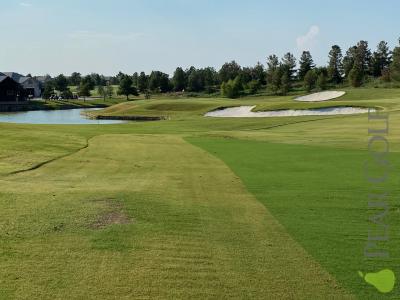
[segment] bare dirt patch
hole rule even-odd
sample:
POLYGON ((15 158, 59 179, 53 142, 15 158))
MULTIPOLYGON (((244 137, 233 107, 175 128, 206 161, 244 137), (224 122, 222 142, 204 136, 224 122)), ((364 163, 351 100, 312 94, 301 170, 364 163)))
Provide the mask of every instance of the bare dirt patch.
POLYGON ((122 203, 117 202, 113 199, 108 199, 104 200, 98 200, 99 202, 103 202, 106 207, 105 211, 100 214, 97 218, 96 221, 89 225, 89 228, 98 230, 103 229, 109 226, 114 225, 118 225, 129 224, 133 222, 133 221, 126 213, 123 208, 122 203))

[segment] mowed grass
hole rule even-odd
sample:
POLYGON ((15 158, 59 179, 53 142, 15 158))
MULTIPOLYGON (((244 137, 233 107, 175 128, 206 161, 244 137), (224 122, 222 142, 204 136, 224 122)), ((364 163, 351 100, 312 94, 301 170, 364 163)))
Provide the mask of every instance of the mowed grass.
MULTIPOLYGON (((367 156, 368 124, 367 115, 349 116, 270 118, 253 119, 249 118, 203 118, 205 112, 222 107, 245 105, 294 108, 293 96, 281 97, 260 96, 235 100, 219 99, 158 99, 133 101, 110 107, 99 113, 106 115, 143 115, 168 116, 170 120, 155 122, 138 122, 115 125, 69 126, 0 124, 0 236, 2 243, 0 269, 0 298, 11 299, 118 299, 122 298, 157 299, 281 299, 341 299, 357 295, 361 299, 378 299, 373 288, 364 284, 357 271, 370 272, 376 265, 363 259, 363 248, 368 231, 367 186, 363 179, 362 163, 367 156)), ((332 102, 381 107, 390 113, 390 136, 393 165, 399 164, 400 99, 398 90, 360 89, 349 90, 347 95, 332 102)), ((396 270, 399 245, 396 233, 385 246, 391 249, 392 259, 379 264, 396 270)), ((394 201, 388 222, 394 232, 398 227, 398 207, 394 201)), ((392 196, 398 194, 395 176, 388 185, 392 196)))
MULTIPOLYGON (((391 269, 397 272, 400 270, 400 259, 399 255, 400 241, 397 231, 400 225, 400 214, 398 198, 400 188, 397 183, 400 177, 393 167, 389 182, 378 187, 368 184, 364 171, 364 164, 368 157, 367 151, 298 145, 286 145, 255 141, 213 138, 196 138, 188 140, 194 144, 205 149, 225 162, 241 178, 248 189, 263 203, 298 242, 333 275, 338 279, 340 283, 362 299, 376 299, 380 298, 375 289, 361 281, 357 271, 375 272, 385 268, 391 269), (383 212, 379 209, 368 209, 369 195, 376 191, 386 192, 391 208, 388 216, 383 218, 384 223, 390 225, 390 237, 388 241, 379 242, 379 248, 388 250, 391 255, 389 259, 365 259, 364 252, 369 231, 382 233, 382 228, 372 227, 367 218, 383 212)), ((398 166, 400 162, 400 155, 394 152, 390 158, 392 166, 398 166)), ((400 290, 399 286, 388 298, 397 299, 400 290)))
POLYGON ((316 263, 254 197, 244 187, 239 179, 221 161, 174 136, 162 136, 114 134, 97 136, 89 139, 89 147, 69 156, 59 159, 32 171, 1 177, 2 189, 0 193, 1 255, 1 299, 119 299, 126 298, 171 299, 271 298, 296 299, 324 298, 326 294, 345 299, 350 295, 337 285, 334 278, 316 263), (109 223, 110 212, 114 221, 124 219, 123 223, 109 223), (92 226, 103 221, 102 227, 92 226))

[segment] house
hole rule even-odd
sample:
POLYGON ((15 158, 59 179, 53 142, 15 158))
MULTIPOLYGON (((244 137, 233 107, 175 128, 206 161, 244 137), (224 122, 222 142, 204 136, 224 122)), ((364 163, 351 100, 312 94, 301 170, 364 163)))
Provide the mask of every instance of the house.
POLYGON ((25 101, 26 99, 24 90, 21 84, 20 84, 16 81, 10 77, 3 73, 0 73, 0 104, 17 104, 17 103, 25 101))
POLYGON ((42 84, 37 79, 33 78, 30 76, 25 76, 18 73, 12 72, 4 72, 2 73, 11 78, 15 81, 21 85, 25 92, 25 96, 31 98, 37 98, 41 97, 42 93, 42 84))

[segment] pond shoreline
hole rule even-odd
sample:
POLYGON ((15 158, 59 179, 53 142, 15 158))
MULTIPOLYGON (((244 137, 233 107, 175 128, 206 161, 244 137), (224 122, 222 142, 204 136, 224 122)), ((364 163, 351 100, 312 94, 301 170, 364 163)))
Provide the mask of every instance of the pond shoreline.
POLYGON ((87 117, 99 120, 113 120, 132 121, 159 121, 166 120, 170 119, 168 117, 160 116, 115 116, 95 115, 91 115, 89 112, 87 117))
POLYGON ((118 124, 127 123, 123 120, 119 120, 101 119, 90 118, 90 111, 102 109, 100 108, 91 108, 83 108, 63 109, 43 110, 39 110, 6 112, 0 113, 0 123, 34 124, 43 125, 47 124, 56 125, 67 125, 108 124, 118 124))
POLYGON ((57 101, 45 101, 33 100, 35 101, 30 101, 18 103, 11 104, 7 103, 0 103, 0 113, 15 112, 23 112, 43 110, 51 110, 49 111, 58 110, 82 109, 99 108, 106 108, 113 104, 108 105, 107 103, 103 104, 91 104, 90 102, 76 103, 68 103, 67 101, 63 102, 57 101))

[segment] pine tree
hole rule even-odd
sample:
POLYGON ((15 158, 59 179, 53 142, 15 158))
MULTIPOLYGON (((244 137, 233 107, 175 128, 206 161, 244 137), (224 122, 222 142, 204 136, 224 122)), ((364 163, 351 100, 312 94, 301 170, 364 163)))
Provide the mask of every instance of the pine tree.
POLYGON ((275 55, 270 55, 267 59, 267 67, 266 76, 267 84, 272 84, 274 73, 277 69, 279 66, 279 58, 275 55))
POLYGON ((138 78, 138 89, 141 93, 145 93, 148 89, 148 76, 143 72, 141 72, 138 78))
POLYGON ((383 75, 384 70, 386 70, 389 68, 391 61, 391 54, 387 42, 383 41, 382 41, 377 45, 377 50, 373 52, 372 59, 372 68, 371 72, 374 77, 379 77, 383 75))
POLYGON ((309 51, 303 51, 303 52, 299 61, 299 69, 298 76, 300 81, 303 81, 305 77, 306 74, 315 67, 312 57, 309 51))
POLYGON ((330 81, 335 84, 338 84, 342 82, 343 78, 342 79, 343 73, 343 64, 342 60, 343 58, 341 48, 337 45, 333 45, 329 53, 329 58, 328 73, 329 81, 330 81))
MULTIPOLYGON (((392 79, 399 82, 400 80, 400 45, 396 47, 395 47, 393 51, 392 62, 390 66, 390 73, 391 79, 392 79)), ((400 44, 400 40, 399 38, 399 42, 400 44)))
POLYGON ((286 53, 282 59, 282 63, 281 64, 285 73, 287 74, 290 81, 291 81, 294 79, 294 75, 296 72, 296 59, 293 54, 292 55, 289 51, 288 53, 286 53))

